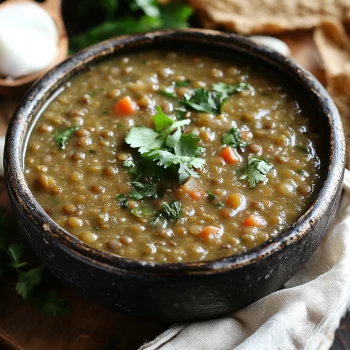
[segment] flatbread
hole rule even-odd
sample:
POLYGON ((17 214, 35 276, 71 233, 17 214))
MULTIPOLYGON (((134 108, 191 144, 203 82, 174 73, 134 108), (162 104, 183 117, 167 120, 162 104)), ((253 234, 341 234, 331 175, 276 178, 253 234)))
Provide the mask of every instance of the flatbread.
POLYGON ((350 167, 350 40, 346 33, 342 23, 335 19, 323 20, 315 30, 314 35, 315 44, 320 56, 326 75, 326 86, 336 105, 341 116, 347 143, 347 166, 350 167))
POLYGON ((223 27, 228 30, 234 31, 243 34, 251 34, 264 33, 275 34, 288 31, 314 28, 319 25, 324 17, 331 16, 343 22, 350 23, 350 0, 187 0, 198 13, 203 26, 207 28, 218 28, 223 27))

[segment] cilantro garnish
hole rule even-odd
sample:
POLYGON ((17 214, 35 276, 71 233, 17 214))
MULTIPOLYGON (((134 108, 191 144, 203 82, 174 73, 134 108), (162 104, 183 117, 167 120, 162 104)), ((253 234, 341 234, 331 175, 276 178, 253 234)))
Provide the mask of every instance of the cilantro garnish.
POLYGON ((121 208, 125 209, 129 208, 127 201, 128 202, 127 196, 125 194, 121 194, 115 197, 115 198, 121 208))
POLYGON ((242 83, 232 84, 228 84, 221 82, 218 83, 213 85, 213 89, 214 91, 219 92, 227 96, 229 96, 237 92, 241 92, 245 90, 250 88, 250 85, 247 83, 242 83))
POLYGON ((165 115, 158 105, 156 109, 158 113, 153 116, 155 126, 155 130, 144 127, 132 127, 126 137, 126 143, 133 148, 138 148, 138 152, 142 154, 144 159, 156 162, 156 164, 162 167, 167 168, 171 166, 175 166, 179 176, 179 182, 181 183, 186 180, 189 176, 198 177, 198 173, 193 170, 193 168, 201 168, 205 163, 205 159, 197 157, 204 151, 196 145, 200 139, 191 134, 182 134, 181 127, 190 123, 188 119, 179 121, 175 121, 165 115))
POLYGON ((246 179, 248 183, 250 188, 254 188, 257 184, 258 182, 262 182, 264 184, 268 181, 267 174, 273 167, 273 165, 266 161, 262 159, 260 159, 250 155, 248 158, 248 165, 244 173, 240 178, 240 179, 244 180, 246 179))
POLYGON ((164 96, 169 98, 176 99, 178 98, 175 94, 170 92, 166 90, 159 90, 159 93, 164 96))
POLYGON ((156 186, 154 183, 145 184, 140 182, 133 182, 129 183, 133 186, 133 190, 129 193, 129 197, 133 199, 138 200, 142 199, 146 197, 151 197, 155 198, 157 197, 156 186))
POLYGON ((66 145, 68 141, 68 140, 79 127, 77 126, 75 126, 68 128, 62 132, 57 132, 54 138, 55 142, 59 145, 60 149, 64 150, 66 145))
POLYGON ((247 143, 243 141, 242 140, 241 134, 239 130, 236 128, 231 128, 229 131, 223 134, 221 142, 224 144, 231 146, 234 148, 238 148, 242 149, 246 147, 247 145, 247 143))
POLYGON ((211 192, 209 191, 206 192, 208 197, 207 197, 209 201, 212 201, 216 199, 215 195, 211 192))
POLYGON ((179 219, 182 214, 182 205, 181 201, 175 201, 170 204, 166 203, 163 203, 162 207, 164 216, 171 220, 176 221, 179 219))
POLYGON ((180 80, 182 81, 177 81, 174 83, 175 87, 186 87, 190 85, 191 84, 191 80, 180 80))
POLYGON ((59 296, 58 290, 50 289, 54 295, 50 300, 47 299, 48 287, 48 281, 47 277, 48 273, 45 269, 44 265, 37 266, 33 266, 24 258, 28 253, 25 246, 13 241, 14 232, 10 232, 13 227, 8 226, 10 221, 6 220, 5 214, 1 209, 0 218, 0 282, 3 278, 13 276, 13 272, 18 276, 18 280, 16 284, 16 292, 25 300, 30 300, 37 308, 41 312, 48 316, 59 316, 69 313, 70 308, 66 300, 59 296))

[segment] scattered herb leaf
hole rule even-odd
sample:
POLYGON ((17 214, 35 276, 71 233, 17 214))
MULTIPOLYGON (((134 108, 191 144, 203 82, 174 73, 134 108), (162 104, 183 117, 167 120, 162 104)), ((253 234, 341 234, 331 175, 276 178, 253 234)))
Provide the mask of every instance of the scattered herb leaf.
POLYGON ((241 133, 237 128, 231 128, 228 132, 224 133, 221 141, 222 143, 223 144, 231 146, 234 148, 238 148, 243 149, 247 146, 247 143, 242 140, 241 133))
POLYGON ((213 90, 217 92, 221 93, 226 96, 229 96, 235 93, 244 91, 245 90, 250 88, 250 85, 247 83, 242 83, 242 82, 235 84, 228 84, 221 82, 220 82, 213 85, 213 90))
POLYGON ((89 152, 91 154, 96 154, 97 153, 96 150, 90 149, 89 152))
POLYGON ((128 209, 129 208, 128 204, 128 200, 126 195, 125 194, 121 194, 115 197, 115 198, 117 202, 118 202, 120 207, 124 209, 128 209))
POLYGON ((54 316, 54 317, 67 315, 70 311, 70 308, 65 299, 61 297, 58 291, 54 289, 52 289, 45 292, 38 298, 34 298, 33 301, 39 311, 43 314, 47 316, 54 316))
POLYGON ((221 202, 219 202, 214 205, 219 208, 224 208, 225 206, 225 204, 221 202))
POLYGON ((57 132, 54 138, 55 142, 59 145, 60 149, 64 150, 66 145, 68 141, 68 140, 73 134, 77 129, 78 131, 78 126, 75 126, 68 128, 62 132, 57 132))
POLYGON ((164 96, 170 98, 174 99, 178 99, 178 97, 174 94, 165 90, 159 90, 159 93, 164 96))
POLYGON ((138 200, 142 199, 146 197, 157 198, 156 186, 155 183, 144 184, 144 183, 134 181, 136 182, 134 182, 129 183, 133 186, 133 190, 129 193, 129 197, 133 199, 138 200))
POLYGON ((182 81, 177 81, 174 83, 175 87, 186 87, 190 85, 191 84, 191 80, 180 80, 182 81))
POLYGON ((131 213, 137 217, 143 218, 145 219, 149 219, 155 216, 155 211, 152 207, 145 205, 143 205, 132 209, 131 208, 131 213))
POLYGON ((262 159, 260 159, 250 155, 248 158, 248 165, 244 173, 240 178, 240 179, 245 180, 247 180, 249 187, 252 188, 256 187, 257 183, 261 182, 264 184, 268 181, 267 174, 273 167, 270 163, 262 159))
POLYGON ((36 287, 41 283, 44 270, 44 266, 42 265, 28 271, 20 272, 19 271, 18 277, 19 275, 19 279, 16 285, 16 289, 19 295, 20 295, 26 300, 32 295, 36 287))
POLYGON ((215 200, 216 197, 215 196, 212 192, 208 191, 206 192, 208 197, 207 197, 209 201, 215 200))
POLYGON ((163 211, 163 213, 169 220, 176 221, 181 217, 182 213, 182 205, 181 201, 175 201, 170 204, 167 203, 163 203, 162 207, 163 211))
POLYGON ((129 168, 135 167, 136 164, 135 163, 133 160, 134 159, 130 156, 123 162, 123 166, 129 168))
POLYGON ((60 204, 60 202, 54 197, 50 197, 49 199, 54 205, 59 206, 60 204))

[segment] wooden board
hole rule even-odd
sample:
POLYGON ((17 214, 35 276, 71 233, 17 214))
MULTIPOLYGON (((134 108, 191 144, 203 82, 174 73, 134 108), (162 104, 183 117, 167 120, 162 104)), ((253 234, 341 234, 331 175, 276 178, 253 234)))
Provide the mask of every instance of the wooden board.
MULTIPOLYGON (((74 291, 67 289, 62 291, 72 304, 72 312, 68 316, 57 318, 47 318, 38 313, 30 304, 23 301, 15 292, 13 283, 0 287, 0 349, 5 348, 20 350, 41 350, 45 349, 56 350, 93 350, 97 349, 114 350, 135 350, 146 341, 152 339, 168 327, 166 323, 156 323, 145 320, 140 320, 113 313, 79 297, 74 291)), ((295 34, 280 36, 292 49, 293 58, 313 73, 320 81, 324 83, 324 76, 319 64, 318 57, 313 45, 311 32, 300 32, 295 34)), ((342 322, 341 326, 336 334, 336 340, 333 346, 333 350, 350 349, 350 317, 346 317, 342 322)), ((0 135, 4 135, 8 121, 18 101, 2 98, 0 102, 0 135)), ((0 178, 0 206, 10 207, 4 189, 4 183, 0 178)), ((14 225, 14 230, 18 229, 14 225)))

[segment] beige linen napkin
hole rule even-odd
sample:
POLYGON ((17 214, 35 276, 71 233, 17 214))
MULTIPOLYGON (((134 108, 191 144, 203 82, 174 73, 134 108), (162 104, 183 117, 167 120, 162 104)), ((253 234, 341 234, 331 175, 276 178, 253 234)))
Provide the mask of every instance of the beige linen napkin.
POLYGON ((271 350, 275 349, 288 350, 302 349, 309 350, 326 350, 331 346, 334 332, 338 326, 341 318, 348 308, 350 301, 350 172, 346 171, 344 181, 344 192, 340 207, 333 226, 326 235, 317 251, 300 271, 286 284, 285 289, 276 292, 248 306, 243 309, 221 318, 209 321, 174 325, 150 343, 144 345, 139 349, 146 350, 230 350, 234 349, 245 350, 271 350))

